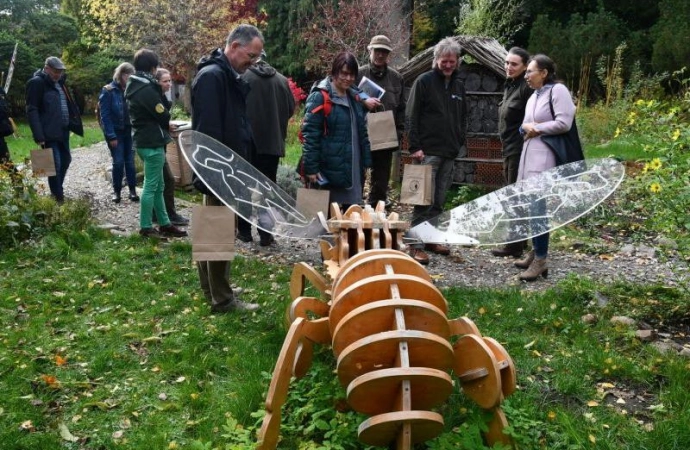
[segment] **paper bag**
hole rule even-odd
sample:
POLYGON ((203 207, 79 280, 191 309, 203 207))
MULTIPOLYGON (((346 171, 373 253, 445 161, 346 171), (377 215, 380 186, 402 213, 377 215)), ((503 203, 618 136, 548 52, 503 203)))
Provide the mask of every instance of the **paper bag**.
POLYGON ((193 207, 191 232, 192 242, 192 261, 229 261, 235 258, 235 216, 232 210, 224 206, 206 206, 198 205, 193 207))
POLYGON ((433 200, 432 165, 406 164, 404 167, 403 179, 401 189, 400 202, 415 205, 431 205, 433 200))
POLYGON ((397 148, 399 143, 393 113, 391 110, 381 112, 371 113, 367 114, 367 127, 371 150, 372 151, 397 148))
POLYGON ((328 217, 328 212, 330 195, 330 191, 324 190, 305 188, 298 188, 296 200, 296 209, 300 212, 309 220, 317 217, 317 213, 321 211, 325 217, 328 217))
POLYGON ((56 175, 56 171, 52 148, 47 148, 45 149, 35 149, 30 152, 32 172, 34 176, 48 177, 56 175))

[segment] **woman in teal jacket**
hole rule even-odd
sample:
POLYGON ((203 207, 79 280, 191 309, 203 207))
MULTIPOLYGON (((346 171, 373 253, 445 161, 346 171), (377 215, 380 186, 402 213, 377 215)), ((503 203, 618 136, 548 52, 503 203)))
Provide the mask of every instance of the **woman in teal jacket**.
POLYGON ((330 202, 337 202, 344 208, 353 204, 361 204, 363 199, 364 170, 371 165, 371 153, 365 120, 366 110, 351 86, 358 74, 358 64, 354 55, 348 52, 341 52, 334 58, 330 76, 321 81, 311 92, 307 99, 305 119, 302 126, 304 175, 309 182, 321 185, 330 191, 330 202))

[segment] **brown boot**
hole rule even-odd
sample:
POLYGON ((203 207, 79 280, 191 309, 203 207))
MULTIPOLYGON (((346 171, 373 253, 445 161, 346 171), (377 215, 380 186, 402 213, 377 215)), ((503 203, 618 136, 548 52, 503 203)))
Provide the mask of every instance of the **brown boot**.
POLYGON ((535 250, 530 250, 527 254, 523 259, 519 260, 514 263, 515 266, 522 269, 526 269, 529 268, 533 261, 535 256, 534 251, 535 250))
POLYGON ((508 244, 502 247, 495 249, 491 251, 492 255, 499 257, 513 257, 517 258, 522 256, 524 249, 524 241, 521 241, 508 244))
POLYGON ((547 258, 537 259, 535 258, 532 262, 528 269, 523 272, 519 275, 519 279, 525 281, 535 281, 540 275, 544 278, 547 278, 548 275, 547 258))

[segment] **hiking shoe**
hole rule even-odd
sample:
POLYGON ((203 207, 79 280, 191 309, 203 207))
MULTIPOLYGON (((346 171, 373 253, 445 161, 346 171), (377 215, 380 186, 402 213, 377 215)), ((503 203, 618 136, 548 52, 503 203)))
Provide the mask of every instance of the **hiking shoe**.
POLYGON ((162 237, 158 230, 156 228, 150 227, 152 228, 140 228, 139 233, 142 237, 147 238, 160 238, 162 237))
POLYGON ((178 226, 186 226, 189 224, 189 220, 186 218, 176 213, 169 216, 171 223, 172 224, 178 226))
POLYGON ((187 232, 175 226, 175 225, 170 224, 165 226, 160 226, 159 229, 160 234, 164 236, 178 237, 182 237, 189 236, 187 232))
POLYGON ((444 255, 449 255, 450 253, 450 248, 444 245, 440 244, 426 244, 425 246, 425 250, 427 250, 437 254, 444 255))
POLYGON ((114 193, 111 198, 114 203, 119 204, 121 201, 121 195, 118 193, 114 193))
POLYGON ((134 202, 138 202, 140 201, 140 197, 135 193, 130 193, 128 197, 130 201, 134 202))
POLYGON ((234 300, 223 303, 214 305, 211 306, 211 312, 219 314, 231 312, 236 310, 239 311, 254 311, 258 309, 259 305, 255 303, 251 303, 243 302, 239 300, 234 300))
POLYGON ((263 247, 267 247, 270 246, 275 243, 275 239, 272 234, 271 236, 270 234, 267 236, 261 236, 260 239, 259 245, 263 247))
POLYGON ((412 248, 410 251, 410 255, 414 260, 423 265, 428 265, 430 260, 428 254, 421 249, 417 248, 412 248))
POLYGON ((249 243, 253 242, 253 238, 251 234, 243 233, 239 232, 241 233, 237 233, 236 237, 243 242, 248 243, 249 243))

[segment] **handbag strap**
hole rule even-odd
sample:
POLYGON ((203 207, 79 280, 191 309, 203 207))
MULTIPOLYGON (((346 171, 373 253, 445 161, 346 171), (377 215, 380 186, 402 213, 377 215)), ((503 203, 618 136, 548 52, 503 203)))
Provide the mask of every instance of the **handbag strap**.
POLYGON ((553 85, 549 92, 549 103, 550 111, 552 115, 553 120, 556 120, 552 97, 553 85))

